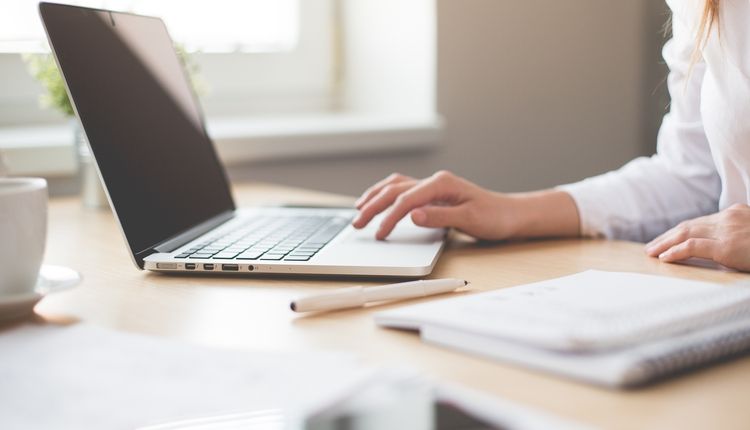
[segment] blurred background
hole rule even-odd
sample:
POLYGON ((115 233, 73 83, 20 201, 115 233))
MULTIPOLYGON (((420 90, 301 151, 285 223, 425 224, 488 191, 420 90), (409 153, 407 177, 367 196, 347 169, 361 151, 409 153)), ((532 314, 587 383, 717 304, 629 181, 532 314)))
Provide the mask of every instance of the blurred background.
MULTIPOLYGON (((95 0, 65 2, 162 16, 186 60, 204 108, 208 129, 233 181, 265 181, 356 195, 374 181, 394 171, 420 176, 447 168, 484 186, 503 191, 529 190, 572 181, 615 168, 634 157, 653 153, 659 124, 668 104, 664 80, 667 72, 660 55, 668 13, 663 2, 650 0, 571 0, 567 2, 488 0, 214 0, 95 0)), ((0 146, 11 174, 47 176, 54 194, 75 194, 80 186, 78 156, 74 148, 76 125, 54 99, 55 83, 39 71, 39 58, 44 58, 45 44, 34 1, 3 0, 0 10, 0 146)))

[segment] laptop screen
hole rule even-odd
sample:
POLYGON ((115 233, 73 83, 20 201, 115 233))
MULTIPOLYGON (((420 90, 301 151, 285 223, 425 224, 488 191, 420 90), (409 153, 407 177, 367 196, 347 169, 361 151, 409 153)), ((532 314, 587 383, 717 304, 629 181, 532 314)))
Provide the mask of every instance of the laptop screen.
POLYGON ((137 256, 155 245, 215 216, 235 209, 226 177, 213 146, 204 129, 201 112, 166 29, 160 19, 60 5, 42 3, 40 10, 51 44, 56 55, 113 205, 133 254, 137 256))

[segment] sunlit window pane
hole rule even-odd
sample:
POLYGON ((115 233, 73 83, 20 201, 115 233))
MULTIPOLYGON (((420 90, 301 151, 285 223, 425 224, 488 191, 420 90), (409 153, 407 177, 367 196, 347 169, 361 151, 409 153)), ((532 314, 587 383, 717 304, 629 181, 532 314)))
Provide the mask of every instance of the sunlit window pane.
MULTIPOLYGON (((299 25, 298 0, 70 0, 65 3, 84 6, 110 9, 162 17, 165 21, 173 39, 190 50, 200 50, 204 52, 275 52, 293 49, 297 42, 299 25)), ((38 14, 36 1, 26 0, 0 0, 0 52, 33 52, 46 49, 46 41, 38 14)))

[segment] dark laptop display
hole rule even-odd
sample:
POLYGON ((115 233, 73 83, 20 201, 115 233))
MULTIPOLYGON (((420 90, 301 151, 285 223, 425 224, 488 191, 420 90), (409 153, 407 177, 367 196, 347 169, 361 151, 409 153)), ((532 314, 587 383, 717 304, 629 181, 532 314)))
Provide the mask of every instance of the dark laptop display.
POLYGON ((201 112, 162 21, 127 14, 42 3, 40 13, 72 97, 72 101, 81 120, 113 205, 133 253, 141 266, 141 258, 156 245, 215 216, 232 211, 234 207, 224 170, 205 131, 201 112))

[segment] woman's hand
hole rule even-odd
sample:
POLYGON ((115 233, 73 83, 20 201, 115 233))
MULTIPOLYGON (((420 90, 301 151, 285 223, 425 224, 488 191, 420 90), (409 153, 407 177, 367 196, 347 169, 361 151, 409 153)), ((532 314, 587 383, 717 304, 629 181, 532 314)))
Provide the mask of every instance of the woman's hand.
POLYGON ((445 171, 441 171, 425 179, 421 180, 398 174, 393 174, 368 189, 356 203, 356 207, 360 210, 359 216, 353 221, 354 228, 363 228, 378 214, 392 207, 383 219, 376 234, 377 239, 385 239, 401 219, 410 213, 413 223, 426 227, 453 227, 477 238, 493 240, 505 238, 511 233, 509 222, 502 218, 508 214, 503 207, 502 197, 445 171))
POLYGON ((736 204, 720 212, 710 215, 683 222, 650 242, 646 247, 647 254, 666 262, 674 262, 694 257, 709 259, 727 267, 743 271, 750 271, 750 206, 742 204, 736 204))
POLYGON ((498 240, 512 237, 554 235, 576 235, 578 231, 578 216, 575 204, 568 194, 560 191, 551 191, 523 194, 504 194, 492 192, 447 171, 440 171, 429 177, 421 180, 398 174, 393 174, 368 189, 355 204, 361 213, 353 222, 354 228, 363 228, 378 214, 390 209, 381 222, 376 234, 377 239, 385 239, 401 219, 410 214, 413 222, 417 225, 427 227, 452 227, 479 239, 488 240, 498 240))

